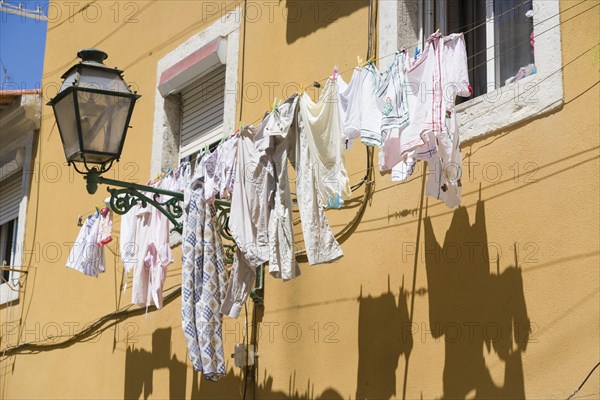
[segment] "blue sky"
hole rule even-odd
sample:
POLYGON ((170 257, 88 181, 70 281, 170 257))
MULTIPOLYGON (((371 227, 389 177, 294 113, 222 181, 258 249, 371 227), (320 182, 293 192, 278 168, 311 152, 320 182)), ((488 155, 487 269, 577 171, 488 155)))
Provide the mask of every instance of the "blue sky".
MULTIPOLYGON (((0 65, 0 89, 16 90, 40 88, 42 75, 47 22, 11 14, 4 12, 0 12, 0 59, 3 65, 0 65), (5 75, 4 67, 8 72, 8 76, 5 75)), ((5 3, 15 6, 22 2, 24 9, 33 10, 40 6, 46 16, 48 11, 48 0, 26 1, 15 2, 5 0, 5 3)))

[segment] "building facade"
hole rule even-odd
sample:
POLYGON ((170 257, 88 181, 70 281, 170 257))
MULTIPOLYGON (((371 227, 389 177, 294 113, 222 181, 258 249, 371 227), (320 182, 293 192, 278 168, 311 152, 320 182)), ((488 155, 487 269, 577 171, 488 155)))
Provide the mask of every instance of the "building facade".
MULTIPOLYGON (((169 266, 162 310, 130 307, 131 277, 124 276, 117 239, 106 246, 107 272, 94 279, 64 267, 79 229, 78 222, 108 197, 104 187, 89 196, 83 178, 66 163, 51 107, 42 107, 40 125, 18 134, 21 146, 2 143, 2 173, 17 161, 18 147, 29 149, 21 170, 25 204, 19 210, 15 258, 8 263, 28 273, 8 277, 16 291, 0 303, 2 329, 0 395, 4 399, 59 398, 213 398, 302 399, 567 398, 600 359, 599 281, 599 85, 599 6, 595 0, 469 1, 344 1, 230 1, 50 2, 47 38, 41 96, 45 102, 57 94, 62 74, 75 63, 78 50, 94 46, 108 53, 106 64, 124 69, 127 82, 142 96, 135 108, 121 159, 106 176, 141 184, 245 124, 258 123, 275 98, 284 99, 304 86, 314 100, 327 77, 337 68, 347 81, 358 58, 375 58, 380 71, 386 69, 398 49, 423 49, 423 39, 433 32, 465 32, 473 96, 457 106, 463 162, 461 207, 451 209, 424 194, 425 170, 421 163, 408 181, 400 184, 376 168, 369 174, 365 146, 356 142, 346 154, 345 162, 352 186, 366 178, 345 208, 326 211, 333 231, 339 234, 344 257, 334 263, 311 267, 301 258, 302 276, 286 283, 265 276, 263 306, 247 302, 247 313, 222 321, 226 356, 233 353, 237 343, 254 342, 258 352, 255 366, 246 373, 229 361, 226 375, 216 383, 207 381, 191 367, 181 326, 181 253, 179 237, 171 237, 176 262, 169 266)), ((597 369, 579 394, 594 397, 600 390, 600 376, 597 369)), ((113 236, 119 239, 120 217, 114 216, 113 236)), ((3 197, 11 176, 0 180, 3 197)))

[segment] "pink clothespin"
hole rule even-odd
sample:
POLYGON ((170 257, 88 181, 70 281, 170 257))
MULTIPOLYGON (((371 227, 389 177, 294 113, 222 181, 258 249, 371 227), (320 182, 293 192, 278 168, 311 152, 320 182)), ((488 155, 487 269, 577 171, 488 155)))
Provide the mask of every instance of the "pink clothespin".
POLYGON ((339 73, 338 67, 339 66, 335 65, 333 71, 333 77, 332 75, 333 80, 337 80, 336 79, 339 73))

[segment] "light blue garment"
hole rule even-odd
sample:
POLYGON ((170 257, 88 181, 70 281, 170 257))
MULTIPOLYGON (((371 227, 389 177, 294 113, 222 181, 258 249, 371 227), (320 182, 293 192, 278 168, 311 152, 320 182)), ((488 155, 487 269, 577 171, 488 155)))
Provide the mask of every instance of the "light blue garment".
POLYGON ((330 209, 338 209, 342 207, 344 203, 344 201, 340 194, 336 194, 329 198, 329 199, 327 204, 325 208, 330 209))

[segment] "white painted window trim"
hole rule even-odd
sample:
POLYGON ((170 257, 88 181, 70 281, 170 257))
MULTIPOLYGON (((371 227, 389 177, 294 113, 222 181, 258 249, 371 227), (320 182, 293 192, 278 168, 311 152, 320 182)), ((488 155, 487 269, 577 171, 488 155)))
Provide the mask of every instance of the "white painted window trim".
MULTIPOLYGON (((22 150, 24 155, 22 165, 22 175, 21 192, 22 196, 19 209, 17 228, 16 247, 14 257, 14 264, 10 266, 16 269, 23 269, 23 259, 24 255, 23 251, 25 244, 25 234, 27 207, 29 192, 29 186, 31 174, 31 166, 33 143, 35 132, 31 130, 7 145, 3 145, 0 151, 0 159, 11 152, 22 150)), ((21 277, 21 273, 16 271, 11 271, 8 280, 12 288, 5 284, 0 286, 0 306, 18 299, 20 290, 19 283, 21 277)))
MULTIPOLYGON (((561 107, 564 101, 562 68, 561 39, 559 9, 559 0, 533 0, 533 18, 535 42, 535 62, 537 74, 529 76, 519 81, 499 88, 461 104, 456 107, 457 117, 461 134, 461 141, 466 141, 507 129, 515 125, 546 114, 561 107), (544 31, 543 35, 537 36, 544 31)), ((398 49, 400 24, 406 18, 399 14, 403 11, 402 2, 379 0, 379 58, 391 54, 398 49)), ((387 66, 379 65, 382 70, 387 66)), ((419 8, 419 14, 423 13, 419 8)))
MULTIPOLYGON (((198 33, 187 40, 160 60, 157 65, 157 82, 160 82, 161 74, 212 41, 221 37, 226 39, 226 64, 224 118, 222 128, 223 129, 208 135, 204 135, 199 142, 194 143, 194 147, 201 146, 208 141, 212 141, 223 132, 233 132, 235 128, 239 43, 241 12, 239 7, 225 15, 206 29, 198 33)), ((177 166, 179 161, 179 134, 181 126, 181 105, 177 96, 169 95, 163 96, 157 87, 155 95, 155 107, 153 131, 151 177, 170 166, 177 166)), ((191 78, 186 84, 192 83, 195 78, 191 78)))

